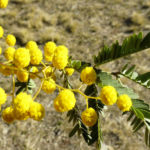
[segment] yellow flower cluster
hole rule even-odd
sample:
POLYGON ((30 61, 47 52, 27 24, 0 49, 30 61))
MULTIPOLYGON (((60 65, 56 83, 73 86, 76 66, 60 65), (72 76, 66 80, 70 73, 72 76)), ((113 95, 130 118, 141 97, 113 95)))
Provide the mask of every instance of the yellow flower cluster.
POLYGON ((76 99, 73 92, 68 89, 64 89, 66 90, 62 90, 59 94, 55 99, 54 102, 54 106, 56 110, 56 111, 61 112, 65 112, 70 110, 74 108, 76 103, 76 99))
POLYGON ((16 49, 12 47, 9 47, 5 50, 4 54, 5 58, 9 61, 13 61, 15 50, 16 49))
POLYGON ((7 107, 4 111, 3 109, 2 116, 3 120, 7 122, 8 123, 10 123, 14 121, 15 120, 28 120, 26 119, 31 118, 35 120, 39 121, 44 117, 45 111, 43 106, 39 103, 33 101, 31 95, 26 94, 28 93, 22 92, 18 94, 13 101, 12 105, 9 107, 7 107))
POLYGON ((72 68, 65 68, 66 73, 68 76, 72 76, 72 74, 73 74, 75 70, 72 68))
POLYGON ((118 98, 117 93, 117 92, 115 88, 111 86, 104 86, 101 91, 100 96, 100 100, 101 100, 103 104, 108 105, 112 105, 116 103, 117 101, 117 105, 120 109, 121 110, 124 112, 125 111, 129 111, 132 105, 132 101, 130 97, 128 95, 124 94, 119 96, 118 98))
POLYGON ((7 95, 4 90, 4 88, 3 90, 0 86, 0 106, 5 103, 7 99, 7 95))
POLYGON ((46 80, 45 80, 42 85, 42 90, 48 94, 53 93, 55 91, 56 87, 55 81, 51 78, 50 78, 46 80))
POLYGON ((10 46, 14 46, 16 43, 16 39, 14 35, 10 34, 8 35, 7 35, 6 39, 6 43, 10 46))
POLYGON ((96 111, 91 107, 82 112, 81 116, 82 122, 86 125, 90 127, 94 125, 94 123, 95 125, 98 119, 98 117, 96 111))
POLYGON ((10 0, 0 0, 0 8, 6 8, 8 4, 8 1, 10 0))
POLYGON ((83 83, 84 83, 88 85, 94 84, 96 80, 97 76, 96 75, 95 69, 94 71, 93 67, 87 67, 83 69, 80 76, 83 83))
POLYGON ((21 82, 27 82, 29 77, 29 72, 28 74, 27 70, 23 69, 22 70, 18 70, 16 76, 17 74, 17 79, 21 82))
POLYGON ((4 31, 1 25, 0 28, 0 38, 2 38, 4 33, 4 31))

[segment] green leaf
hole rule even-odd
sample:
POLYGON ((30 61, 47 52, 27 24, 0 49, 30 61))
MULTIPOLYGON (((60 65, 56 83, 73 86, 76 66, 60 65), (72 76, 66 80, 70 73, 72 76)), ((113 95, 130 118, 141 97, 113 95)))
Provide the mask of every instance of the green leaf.
POLYGON ((115 88, 117 91, 119 95, 126 94, 130 96, 130 98, 134 99, 138 98, 138 95, 136 93, 135 94, 131 88, 126 87, 121 83, 117 80, 112 79, 112 76, 109 74, 105 72, 101 72, 96 76, 100 79, 100 83, 97 84, 101 87, 101 83, 103 87, 104 86, 109 85, 114 87, 115 87, 115 88))
POLYGON ((149 89, 150 89, 150 72, 145 73, 143 74, 139 74, 136 72, 135 71, 135 65, 134 65, 129 68, 128 69, 128 65, 125 65, 121 71, 121 75, 122 75, 139 84, 149 89))
POLYGON ((105 45, 102 49, 98 54, 98 56, 94 56, 94 62, 96 66, 112 61, 121 57, 125 57, 124 56, 138 52, 150 47, 150 33, 146 35, 144 39, 142 39, 142 34, 140 31, 140 33, 136 35, 136 34, 131 35, 130 37, 126 38, 125 39, 122 44, 121 46, 118 42, 117 40, 115 43, 113 43, 111 47, 109 47, 105 45))
POLYGON ((67 67, 69 67, 73 68, 79 72, 83 71, 81 70, 88 66, 91 66, 91 64, 83 61, 77 60, 72 60, 70 57, 69 62, 67 67))
POLYGON ((72 137, 79 129, 79 124, 76 124, 75 126, 69 134, 69 137, 72 137))

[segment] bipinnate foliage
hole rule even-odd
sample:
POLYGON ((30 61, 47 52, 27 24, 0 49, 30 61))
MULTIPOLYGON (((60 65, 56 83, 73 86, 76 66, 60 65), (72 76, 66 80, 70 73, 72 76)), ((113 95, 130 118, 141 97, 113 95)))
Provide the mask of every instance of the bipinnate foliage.
MULTIPOLYGON (((138 97, 139 97, 132 89, 127 87, 127 86, 122 84, 120 78, 123 76, 149 89, 150 89, 150 72, 144 73, 145 74, 140 74, 135 71, 135 65, 128 67, 128 65, 125 65, 120 72, 116 72, 108 73, 96 68, 98 66, 105 63, 112 61, 121 57, 145 50, 145 49, 150 48, 150 32, 143 38, 142 33, 136 34, 129 37, 124 40, 122 45, 120 45, 117 40, 111 47, 105 46, 102 49, 98 54, 98 56, 94 56, 95 70, 97 74, 97 79, 96 83, 86 87, 85 94, 91 96, 98 96, 98 85, 100 88, 106 85, 113 86, 117 91, 119 95, 126 94, 131 98, 133 103, 132 107, 129 112, 124 112, 123 115, 125 114, 129 115, 127 121, 131 121, 131 125, 134 133, 138 131, 143 127, 145 127, 145 141, 146 145, 150 147, 150 112, 149 105, 144 102, 143 100, 139 100, 138 97)), ((99 100, 88 99, 88 106, 94 108, 97 113, 99 118, 96 124, 92 127, 86 127, 83 123, 80 116, 80 112, 77 106, 72 110, 68 112, 67 117, 69 117, 69 122, 73 121, 74 127, 69 135, 71 137, 77 132, 83 136, 86 142, 89 146, 95 142, 97 142, 98 149, 102 148, 101 147, 102 138, 101 121, 104 104, 99 100)), ((91 66, 91 63, 83 62, 79 60, 73 60, 70 57, 68 66, 73 68, 79 72, 87 66, 91 66)))
POLYGON ((150 42, 149 44, 150 38, 150 33, 147 34, 143 39, 142 34, 141 32, 138 34, 134 34, 127 38, 125 38, 121 46, 118 41, 117 41, 110 46, 112 47, 109 47, 105 45, 102 49, 102 50, 99 51, 98 56, 94 56, 94 62, 96 66, 112 61, 121 57, 141 51, 146 50, 144 49, 150 48, 150 42))

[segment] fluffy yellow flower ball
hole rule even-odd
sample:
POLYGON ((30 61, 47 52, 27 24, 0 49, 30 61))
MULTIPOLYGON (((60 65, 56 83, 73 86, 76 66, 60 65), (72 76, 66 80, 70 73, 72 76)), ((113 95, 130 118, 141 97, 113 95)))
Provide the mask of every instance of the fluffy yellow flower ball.
POLYGON ((24 48, 19 48, 15 51, 14 56, 14 60, 13 61, 15 65, 19 68, 23 68, 28 66, 30 62, 30 54, 28 49, 24 48))
POLYGON ((55 111, 61 112, 65 112, 70 110, 74 108, 76 103, 76 99, 73 92, 68 89, 65 89, 64 91, 63 89, 55 99, 54 102, 54 108, 57 110, 55 111))
POLYGON ((28 95, 28 94, 24 92, 20 92, 15 98, 13 101, 14 113, 16 119, 21 120, 25 120, 29 118, 29 110, 30 106, 33 101, 31 95, 28 95))
POLYGON ((74 69, 72 68, 65 68, 66 73, 68 76, 72 76, 73 72, 74 74, 74 69))
POLYGON ((37 76, 31 73, 35 73, 35 74, 39 72, 38 68, 34 66, 33 66, 30 71, 31 72, 30 77, 30 78, 35 79, 37 76))
POLYGON ((4 55, 7 60, 13 60, 14 55, 15 51, 15 48, 11 47, 9 47, 5 50, 4 55))
POLYGON ((2 115, 3 120, 8 123, 12 123, 15 119, 14 112, 14 110, 12 106, 8 107, 7 108, 3 110, 2 115))
POLYGON ((112 105, 116 103, 117 99, 117 92, 115 88, 111 86, 104 86, 101 91, 100 96, 100 100, 101 100, 103 104, 108 105, 112 105))
POLYGON ((29 41, 28 43, 27 41, 26 47, 27 49, 32 50, 39 48, 38 47, 37 43, 34 41, 29 41))
POLYGON ((2 26, 0 26, 0 38, 2 38, 4 33, 4 30, 2 26))
POLYGON ((64 46, 58 46, 55 51, 52 61, 53 66, 58 69, 63 69, 67 66, 68 60, 68 49, 64 46))
POLYGON ((29 72, 28 74, 27 70, 21 69, 23 70, 18 70, 16 76, 17 74, 17 79, 21 82, 27 82, 29 77, 29 72))
POLYGON ((7 35, 6 39, 6 43, 10 46, 14 46, 16 43, 16 39, 14 35, 10 34, 8 35, 7 35))
POLYGON ((82 112, 81 116, 82 122, 86 125, 90 127, 94 125, 94 123, 95 125, 98 119, 98 117, 96 111, 92 108, 91 107, 82 112))
POLYGON ((50 94, 54 92, 56 88, 56 86, 55 82, 52 78, 48 78, 50 79, 44 81, 42 85, 42 90, 48 94, 50 94))
POLYGON ((51 42, 47 42, 44 47, 44 53, 45 59, 46 61, 50 61, 51 62, 54 55, 54 52, 56 48, 56 44, 55 43, 50 41, 51 42))
POLYGON ((41 50, 37 48, 38 49, 30 50, 30 54, 31 64, 36 65, 40 64, 43 58, 42 53, 42 51, 41 50))
POLYGON ((45 71, 45 73, 46 77, 50 77, 52 73, 53 69, 52 71, 52 67, 49 66, 45 71))
POLYGON ((117 105, 121 111, 122 110, 123 112, 128 111, 129 111, 132 105, 132 101, 130 97, 128 95, 124 94, 122 95, 120 95, 117 100, 117 105))
POLYGON ((5 103, 7 99, 7 95, 4 90, 4 88, 3 90, 0 86, 0 105, 1 105, 5 103))
POLYGON ((43 105, 37 102, 35 102, 33 101, 30 106, 29 113, 30 118, 35 119, 33 120, 39 121, 43 118, 45 114, 45 110, 43 106, 41 106, 43 105))
POLYGON ((97 77, 96 74, 95 69, 94 71, 93 67, 87 67, 83 69, 80 76, 83 83, 88 84, 86 85, 90 85, 94 83, 95 83, 97 77))
POLYGON ((8 1, 10 0, 0 0, 0 8, 6 8, 8 4, 8 1))

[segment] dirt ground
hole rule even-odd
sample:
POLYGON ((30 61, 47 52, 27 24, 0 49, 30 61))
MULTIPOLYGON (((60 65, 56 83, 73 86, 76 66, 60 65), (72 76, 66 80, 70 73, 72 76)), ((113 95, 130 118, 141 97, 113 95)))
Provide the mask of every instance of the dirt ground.
MULTIPOLYGON (((5 28, 5 34, 12 33, 17 37, 17 46, 23 46, 30 40, 35 40, 43 50, 43 45, 48 41, 52 40, 59 44, 64 44, 69 48, 70 52, 74 59, 86 60, 92 62, 93 60, 93 55, 97 54, 101 47, 105 44, 109 45, 116 40, 122 41, 123 39, 131 34, 142 31, 144 35, 150 31, 150 0, 10 0, 9 6, 5 9, 0 10, 0 24, 5 28)), ((32 120, 22 121, 17 121, 11 125, 5 124, 1 119, 0 130, 0 150, 79 150, 96 150, 95 145, 88 147, 82 138, 82 137, 75 136, 69 139, 68 134, 72 127, 72 125, 67 123, 66 118, 66 114, 57 113, 53 107, 53 100, 57 93, 51 95, 47 95, 41 92, 37 101, 43 104, 46 110, 46 116, 40 123, 32 120)), ((103 122, 102 129, 104 138, 104 142, 102 146, 102 150, 148 150, 144 143, 144 130, 133 135, 130 125, 126 120, 126 117, 122 117, 121 113, 115 105, 105 110, 105 118, 103 118, 103 122)), ((124 63, 135 64, 136 68, 139 73, 150 71, 150 50, 147 50, 101 66, 106 71, 117 71, 124 63)), ((141 99, 143 99, 150 104, 150 91, 134 83, 124 79, 123 82, 134 89, 139 94, 141 99)), ((4 78, 6 77, 1 76, 0 84, 8 93, 11 89, 10 77, 4 78)), ((71 82, 76 86, 80 83, 77 77, 77 73, 71 82)), ((82 98, 78 97, 79 104, 84 108, 85 104, 82 102, 82 98)), ((5 45, 4 41, 0 40, 0 45, 5 49, 5 45)))

